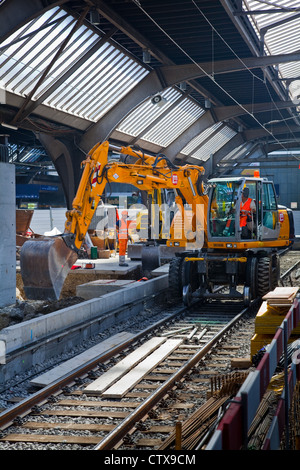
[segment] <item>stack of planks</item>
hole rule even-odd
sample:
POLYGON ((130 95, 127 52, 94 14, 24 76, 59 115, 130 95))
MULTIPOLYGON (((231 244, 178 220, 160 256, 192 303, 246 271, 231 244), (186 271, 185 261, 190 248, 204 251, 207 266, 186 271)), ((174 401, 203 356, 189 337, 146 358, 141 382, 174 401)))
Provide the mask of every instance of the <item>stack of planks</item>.
MULTIPOLYGON (((270 344, 278 328, 281 324, 287 314, 293 303, 299 289, 299 287, 278 287, 267 294, 262 298, 263 302, 256 316, 255 323, 255 333, 251 340, 251 358, 262 348, 270 344)), ((300 336, 300 326, 298 326, 292 331, 289 342, 292 342, 300 336)))
POLYGON ((272 291, 267 294, 263 297, 263 300, 267 301, 268 305, 280 307, 284 307, 285 306, 290 307, 293 303, 299 289, 299 287, 277 287, 272 291))

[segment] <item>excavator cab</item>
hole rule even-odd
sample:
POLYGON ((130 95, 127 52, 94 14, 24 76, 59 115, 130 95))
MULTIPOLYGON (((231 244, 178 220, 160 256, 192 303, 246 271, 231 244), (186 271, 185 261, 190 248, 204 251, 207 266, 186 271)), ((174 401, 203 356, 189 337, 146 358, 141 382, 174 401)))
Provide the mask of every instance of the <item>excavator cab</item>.
POLYGON ((261 178, 238 178, 225 179, 220 178, 210 180, 210 194, 208 216, 208 242, 214 243, 222 241, 226 241, 226 248, 238 248, 237 243, 245 242, 252 243, 265 240, 277 240, 279 235, 280 227, 276 194, 274 184, 261 178))
POLYGON ((171 264, 174 275, 170 277, 173 291, 182 292, 184 304, 189 305, 193 297, 205 299, 210 298, 243 300, 246 305, 253 299, 266 293, 277 286, 279 274, 279 264, 278 249, 287 247, 291 245, 291 231, 287 229, 289 220, 287 211, 283 209, 278 210, 275 188, 273 183, 264 178, 239 176, 230 178, 217 178, 209 180, 209 199, 207 213, 206 245, 196 254, 185 254, 171 264), (179 286, 175 279, 176 269, 182 273, 179 286), (226 289, 218 291, 218 286, 222 286, 226 289), (282 224, 285 217, 286 227, 282 224))

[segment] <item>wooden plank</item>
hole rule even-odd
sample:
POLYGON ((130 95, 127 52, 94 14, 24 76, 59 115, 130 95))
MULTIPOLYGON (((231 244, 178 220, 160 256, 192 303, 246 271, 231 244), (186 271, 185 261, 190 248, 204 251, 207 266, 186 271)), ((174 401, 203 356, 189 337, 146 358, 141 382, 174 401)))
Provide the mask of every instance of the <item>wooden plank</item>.
POLYGON ((97 401, 79 400, 65 399, 60 401, 55 405, 66 406, 84 406, 96 408, 106 407, 125 408, 125 407, 132 408, 138 407, 141 403, 137 401, 134 402, 130 401, 123 402, 111 401, 97 401))
POLYGON ((129 371, 146 357, 153 351, 166 341, 166 339, 161 337, 153 337, 148 341, 131 353, 124 359, 120 361, 114 366, 90 384, 84 389, 84 393, 88 395, 101 395, 106 389, 112 385, 129 371))
POLYGON ((252 362, 250 357, 240 357, 238 358, 232 358, 231 361, 231 368, 245 369, 249 369, 252 365, 252 362))
POLYGON ((22 428, 35 429, 54 429, 59 428, 57 429, 72 430, 85 430, 95 432, 108 431, 106 432, 112 431, 116 426, 112 424, 98 424, 76 423, 72 422, 68 423, 62 423, 58 422, 54 423, 46 422, 37 422, 31 421, 29 422, 25 422, 22 426, 22 428))
POLYGON ((121 398, 141 380, 145 376, 151 371, 163 360, 177 348, 182 342, 182 340, 170 339, 163 344, 155 351, 124 376, 117 382, 111 387, 103 393, 103 396, 115 398, 121 398))
POLYGON ((38 415, 61 416, 84 417, 89 417, 96 418, 100 417, 107 418, 125 418, 128 416, 129 412, 117 411, 96 411, 84 410, 86 411, 78 410, 48 410, 39 413, 35 413, 38 415))
POLYGON ((154 371, 155 373, 164 374, 168 374, 170 375, 176 372, 177 372, 178 368, 176 368, 178 367, 174 368, 169 367, 163 368, 162 367, 154 371))
POLYGON ((290 297, 295 295, 299 289, 299 287, 277 287, 272 291, 268 292, 265 296, 264 294, 263 300, 271 298, 290 298, 290 297))
POLYGON ((299 289, 299 287, 277 287, 272 291, 265 295, 262 299, 267 301, 268 304, 272 306, 284 306, 284 305, 288 306, 292 305, 293 302, 299 289))
POLYGON ((148 438, 142 438, 138 440, 136 444, 137 446, 148 447, 160 447, 163 441, 161 439, 157 439, 153 438, 152 439, 148 438))
POLYGON ((142 432, 144 433, 170 433, 174 431, 174 425, 154 425, 147 429, 142 432))
POLYGON ((86 436, 81 436, 59 435, 51 435, 29 434, 10 434, 1 439, 0 440, 4 441, 17 442, 28 442, 51 443, 65 443, 87 445, 96 444, 100 442, 102 438, 95 436, 88 437, 86 436))
POLYGON ((59 379, 71 371, 87 363, 116 346, 132 338, 134 334, 124 331, 113 336, 93 347, 69 360, 68 360, 45 373, 33 379, 30 383, 36 386, 42 387, 46 386, 55 381, 59 379))

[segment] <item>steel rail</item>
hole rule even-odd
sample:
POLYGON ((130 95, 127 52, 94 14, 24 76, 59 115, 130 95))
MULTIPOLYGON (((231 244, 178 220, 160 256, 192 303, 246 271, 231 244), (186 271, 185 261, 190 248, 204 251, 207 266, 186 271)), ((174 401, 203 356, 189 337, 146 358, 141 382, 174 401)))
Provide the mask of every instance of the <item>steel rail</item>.
POLYGON ((300 265, 300 261, 298 261, 280 276, 280 280, 281 282, 286 278, 300 265))
POLYGON ((174 385, 178 381, 198 363, 224 334, 234 326, 245 314, 251 308, 260 300, 258 299, 253 301, 249 307, 245 308, 238 314, 226 325, 210 340, 182 366, 173 374, 157 389, 149 395, 149 396, 144 402, 128 415, 119 425, 94 447, 94 450, 112 450, 114 445, 115 445, 134 427, 135 423, 142 419, 162 398, 174 385))
POLYGON ((10 426, 17 417, 23 417, 30 413, 32 408, 38 404, 40 405, 46 402, 49 397, 55 394, 59 394, 63 388, 73 383, 75 378, 85 375, 96 366, 100 362, 104 362, 131 345, 132 344, 177 316, 188 310, 188 307, 181 307, 169 315, 137 333, 135 336, 123 342, 98 356, 85 364, 84 366, 80 366, 56 381, 47 386, 8 409, 0 413, 0 429, 3 430, 10 426))

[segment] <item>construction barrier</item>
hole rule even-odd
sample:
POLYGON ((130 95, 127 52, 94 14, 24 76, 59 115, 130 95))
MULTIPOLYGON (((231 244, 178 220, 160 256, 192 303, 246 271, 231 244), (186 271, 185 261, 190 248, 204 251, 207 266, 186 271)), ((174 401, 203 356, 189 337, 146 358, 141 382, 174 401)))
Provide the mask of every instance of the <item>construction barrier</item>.
MULTIPOLYGON (((293 329, 297 326, 300 319, 300 305, 298 299, 295 299, 285 318, 276 333, 267 351, 264 355, 255 371, 250 372, 235 398, 231 402, 225 414, 208 444, 205 450, 240 450, 245 442, 249 428, 254 418, 261 401, 265 393, 289 338, 293 329)), ((278 408, 265 442, 264 447, 266 450, 278 448, 280 438, 286 422, 286 401, 283 392, 283 397, 279 400, 278 408)), ((293 391, 297 380, 300 380, 300 359, 292 363, 291 369, 288 376, 288 386, 287 401, 290 405, 293 391)))
MULTIPOLYGON (((263 445, 262 450, 278 450, 280 446, 280 439, 285 428, 286 422, 286 410, 285 389, 284 389, 280 398, 275 414, 263 445)), ((294 392, 297 380, 300 380, 299 368, 299 364, 293 362, 287 379, 288 385, 287 389, 288 389, 287 399, 288 401, 288 409, 292 401, 294 392)), ((299 363, 300 359, 297 360, 299 363)))

